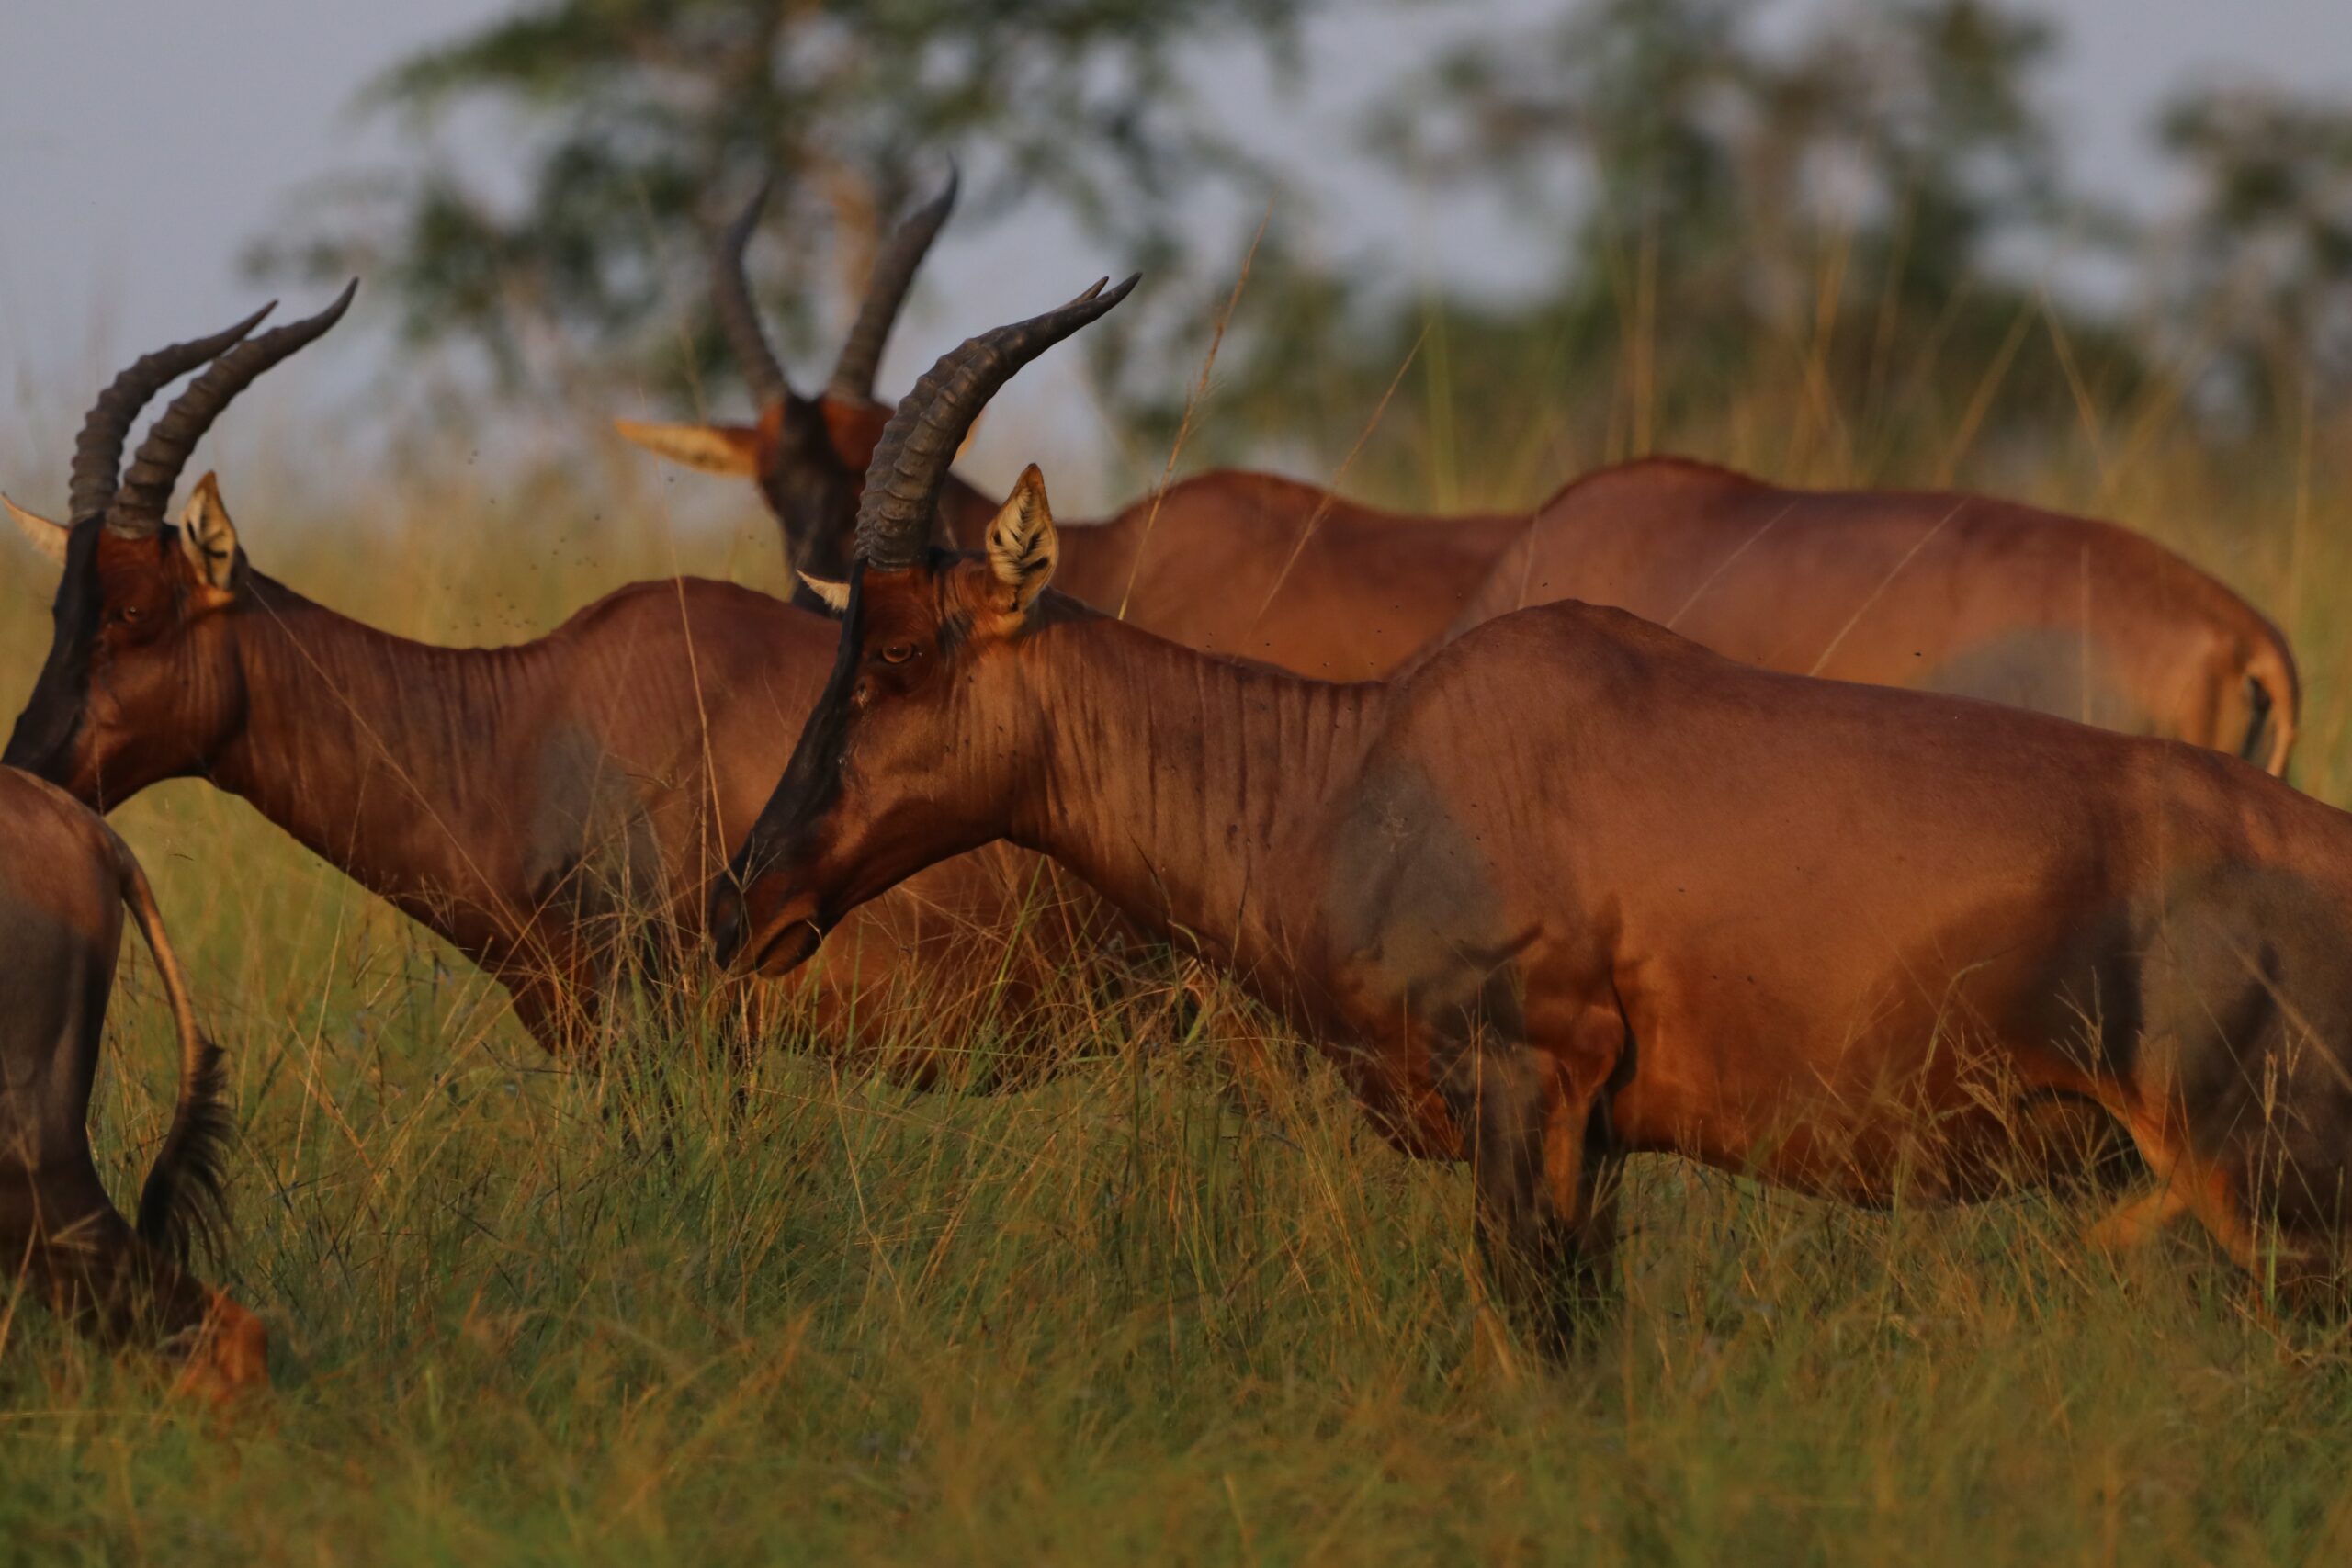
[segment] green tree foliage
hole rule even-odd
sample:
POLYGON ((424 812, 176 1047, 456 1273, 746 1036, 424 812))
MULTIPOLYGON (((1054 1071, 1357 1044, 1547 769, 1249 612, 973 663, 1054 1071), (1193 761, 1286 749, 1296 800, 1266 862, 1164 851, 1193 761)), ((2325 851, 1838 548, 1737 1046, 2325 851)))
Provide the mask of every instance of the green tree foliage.
MULTIPOLYGON (((1604 449, 1648 449, 1758 385, 1802 386, 1855 467, 1987 418, 2030 429, 2074 417, 2078 391, 2138 375, 2123 339, 2043 299, 2038 273, 2062 236, 2104 231, 2062 198, 2052 131, 2034 90, 2055 41, 2049 26, 1988 0, 1853 0, 1801 8, 1740 0, 1594 0, 1528 37, 1476 37, 1387 96, 1370 133, 1399 170, 1452 194, 1485 187, 1502 198, 1529 233, 1554 241, 1556 266, 1532 298, 1507 305, 1445 295, 1384 305, 1357 293, 1346 369, 1293 355, 1286 328, 1231 347, 1230 391, 1248 410, 1235 423, 1258 432, 1304 408, 1329 421, 1318 446, 1361 421, 1416 344, 1451 429, 1517 443, 1532 423, 1584 415, 1604 449)), ((1330 279, 1295 280, 1318 318, 1334 311, 1330 279)), ((1261 299, 1253 311, 1288 321, 1288 303, 1261 299)), ((1388 417, 1415 419, 1411 399, 1388 417)))
POLYGON ((2190 195, 2165 263, 2163 321, 2173 321, 2211 371, 2207 389, 2237 420, 2259 420, 2299 406, 2307 393, 2322 403, 2337 403, 2352 393, 2352 104, 2242 86, 2192 91, 2174 98, 2159 122, 2163 145, 2189 178, 2190 195))
POLYGON ((2258 426, 2305 398, 2352 398, 2352 107, 2245 89, 2179 96, 2156 128, 2190 195, 2161 246, 2071 186, 2041 87, 2060 39, 2027 0, 1573 0, 1529 32, 1500 32, 1477 6, 1456 6, 1461 42, 1379 89, 1365 139, 1396 179, 1392 199, 1439 212, 1464 197, 1501 202, 1544 266, 1516 299, 1456 292, 1380 254, 1331 263, 1305 247, 1295 203, 1276 202, 1216 366, 1216 398, 1187 423, 1201 354, 1231 284, 1225 231, 1200 193, 1221 178, 1273 189, 1277 179, 1187 92, 1212 69, 1260 51, 1294 69, 1307 0, 526 0, 505 19, 398 64, 373 85, 363 107, 414 133, 401 164, 306 197, 263 263, 390 285, 414 341, 475 343, 509 373, 610 367, 673 382, 728 367, 707 320, 707 236, 765 175, 781 178, 753 278, 791 342, 861 279, 873 235, 956 157, 967 175, 964 225, 1053 202, 1154 278, 1148 298, 1089 335, 1084 347, 1147 451, 1187 430, 1187 459, 1270 459, 1329 472, 1381 416, 1357 482, 1445 502, 1512 499, 1594 457, 1658 448, 1736 449, 1792 476, 1948 478, 1960 461, 2062 444, 2101 417, 2170 407, 2172 367, 2202 370, 2200 409, 2258 426), (2160 309, 2128 324, 2068 269, 2086 259, 2141 284, 2160 309))
MULTIPOLYGON (((683 325, 712 364, 702 271, 708 229, 769 174, 782 181, 769 220, 775 232, 839 237, 850 249, 842 272, 857 276, 874 229, 956 156, 982 187, 967 206, 987 213, 1034 189, 1057 200, 1090 228, 1142 247, 1188 180, 1238 165, 1238 152, 1194 114, 1180 69, 1185 50, 1203 41, 1242 39, 1285 56, 1300 0, 534 0, 507 18, 397 64, 366 96, 366 112, 396 117, 422 151, 409 164, 307 194, 283 236, 255 253, 262 269, 335 275, 362 266, 400 298, 413 340, 472 339, 511 374, 531 364, 535 334, 564 345, 558 366, 676 356, 683 325), (435 150, 436 129, 470 115, 465 144, 511 147, 520 192, 503 193, 435 150)), ((762 246, 754 261, 784 321, 797 323, 826 246, 807 243, 762 246)))

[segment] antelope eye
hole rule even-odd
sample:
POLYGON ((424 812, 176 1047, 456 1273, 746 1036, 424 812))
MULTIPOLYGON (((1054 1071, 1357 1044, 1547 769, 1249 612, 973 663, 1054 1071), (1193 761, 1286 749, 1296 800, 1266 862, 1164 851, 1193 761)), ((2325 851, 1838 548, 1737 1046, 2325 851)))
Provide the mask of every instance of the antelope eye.
POLYGON ((882 649, 882 657, 885 662, 893 665, 903 664, 914 656, 915 649, 910 642, 894 642, 886 645, 882 649))

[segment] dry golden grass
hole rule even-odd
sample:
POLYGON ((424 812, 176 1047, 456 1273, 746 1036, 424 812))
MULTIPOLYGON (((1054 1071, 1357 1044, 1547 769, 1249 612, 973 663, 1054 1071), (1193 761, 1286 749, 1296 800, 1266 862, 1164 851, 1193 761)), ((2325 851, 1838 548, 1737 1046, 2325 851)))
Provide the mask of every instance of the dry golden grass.
MULTIPOLYGON (((2352 1337, 2328 1325, 2267 1325, 2235 1277, 2193 1239, 2123 1274, 2078 1246, 2085 1213, 2051 1199, 1872 1217, 1787 1199, 1668 1159, 1635 1164, 1621 1314, 1577 1365, 1536 1363, 1481 1303, 1463 1177, 1393 1156, 1319 1068, 1244 1117, 1227 1090, 1225 1039, 1238 1011, 1168 1007, 1160 990, 1095 1014, 1058 1079, 1014 1095, 915 1095, 778 1053, 739 1085, 692 1029, 647 1028, 596 1075, 559 1072, 525 1040, 482 977, 230 798, 186 783, 153 790, 116 818, 145 859, 232 1067, 245 1134, 234 1164, 236 1233, 218 1275, 276 1335, 275 1397, 221 1417, 171 1403, 143 1362, 96 1355, 33 1313, 11 1317, 0 1359, 0 1552, 27 1561, 409 1562, 893 1561, 2329 1562, 2352 1560, 2352 1337)), ((453 457, 362 500, 300 464, 222 476, 256 563, 322 601, 423 638, 492 642, 534 634, 610 586, 680 568, 777 584, 766 525, 666 536, 667 503, 641 474, 600 454, 564 481, 492 483, 453 457)), ((2310 682, 2299 783, 2337 799, 2345 783, 2344 459, 2230 455, 2120 429, 2062 442, 2065 462, 1961 469, 2041 502, 2125 516, 2211 564, 2289 623, 2310 682)), ((163 1122, 168 1032, 143 961, 117 1001, 97 1130, 108 1179, 125 1194, 163 1122)), ((1805 433, 1802 400, 1762 398, 1676 444, 1792 479, 1872 478, 1805 433)), ((45 639, 46 568, 11 552, 0 607, 0 706, 13 713, 45 639)), ((1602 452, 1531 435, 1486 466, 1498 499, 1525 499, 1602 452)), ((1366 467, 1360 489, 1407 504, 1428 500, 1405 460, 1366 467)))

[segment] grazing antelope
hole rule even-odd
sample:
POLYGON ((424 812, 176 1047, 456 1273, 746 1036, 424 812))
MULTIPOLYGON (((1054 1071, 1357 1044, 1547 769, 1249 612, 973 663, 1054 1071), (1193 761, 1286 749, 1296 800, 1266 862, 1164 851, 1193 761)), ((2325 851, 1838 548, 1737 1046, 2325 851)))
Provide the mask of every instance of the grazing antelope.
POLYGON ((221 1397, 266 1382, 266 1332, 255 1317, 187 1272, 190 1234, 210 1228, 220 1216, 220 1152, 229 1131, 218 1050, 198 1034, 187 988, 146 879, 127 846, 99 819, 60 791, 13 769, 0 768, 0 1256, 17 1280, 77 1327, 107 1343, 158 1342, 187 1358, 181 1384, 221 1397), (86 1122, 127 907, 150 947, 172 1011, 180 1044, 178 1091, 173 1119, 144 1182, 135 1229, 109 1201, 92 1158, 86 1122))
MULTIPOLYGON (((1428 517, 1384 513, 1270 475, 1225 470, 1192 478, 1102 524, 1060 526, 1059 589, 1161 635, 1206 651, 1241 654, 1329 680, 1386 676, 1447 635, 1513 609, 1569 597, 1631 610, 1740 660, 1786 671, 1967 695, 2235 752, 2283 775, 2301 700, 2293 660, 2278 629, 2229 589, 2152 541, 2115 525, 1975 496, 1786 490, 1704 464, 1652 458, 1605 468, 1569 484, 1532 514, 1428 517)), ((713 290, 729 341, 763 408, 753 427, 619 424, 624 434, 660 453, 710 471, 755 477, 796 560, 819 576, 843 577, 860 479, 888 412, 872 400, 878 355, 914 273, 954 199, 953 183, 886 245, 842 361, 820 400, 794 394, 762 329, 744 278, 742 251, 762 209, 757 198, 727 231, 714 256, 713 290)), ((980 550, 999 505, 950 473, 938 502, 946 542, 980 550)))
MULTIPOLYGON (((1388 672, 1441 635, 1477 592, 1498 555, 1525 525, 1523 513, 1425 518, 1363 506, 1321 489, 1260 473, 1223 469, 1188 479, 1101 522, 1064 527, 1064 558, 1057 578, 1066 592, 1204 651, 1242 655, 1329 679, 1365 678, 1388 672)), ((712 285, 718 317, 761 411, 752 426, 616 423, 628 439, 704 471, 753 478, 784 534, 787 558, 816 577, 842 579, 863 475, 890 410, 873 400, 880 354, 919 264, 945 219, 956 191, 952 179, 942 194, 899 226, 883 248, 851 335, 821 398, 795 392, 762 328, 745 277, 743 253, 766 198, 763 189, 726 231, 713 256, 712 285)), ((943 483, 938 512, 944 540, 977 550, 1001 504, 951 474, 943 483)), ((804 586, 794 602, 819 607, 804 586)))
POLYGON ((1665 1150, 1854 1204, 1970 1200, 2074 1172, 2120 1125, 2156 1180, 2103 1228, 2123 1240, 2190 1212, 2243 1263, 2312 1269, 2341 1233, 2352 1140, 2352 818, 2227 756, 1970 700, 1761 671, 1619 611, 1565 602, 1491 620, 1387 682, 1325 683, 1182 648, 1048 591, 1064 543, 1034 467, 1001 509, 978 558, 925 548, 943 470, 977 410, 1062 322, 1054 315, 979 336, 944 357, 893 415, 867 475, 835 670, 767 807, 715 895, 710 924, 722 960, 777 973, 804 959, 861 903, 936 858, 1003 839, 1059 859, 1139 921, 1197 946, 1341 1060, 1377 1122, 1408 1151, 1474 1163, 1482 1236, 1510 1291, 1544 1293, 1548 1325, 1596 1281, 1611 1239, 1617 1162, 1665 1150))
POLYGON ((1709 465, 1658 458, 1604 469, 1569 485, 1542 509, 1499 558, 1455 630, 1526 605, 1572 599, 1630 610, 1742 662, 1803 674, 1977 697, 2132 733, 2171 738, 2236 754, 2283 776, 2295 734, 2301 690, 2286 639, 2265 616, 2222 584, 2146 537, 2117 525, 1980 496, 1899 491, 1820 491, 1785 489, 1709 465))
MULTIPOLYGON (((351 292, 314 318, 250 338, 257 316, 223 333, 141 358, 96 400, 76 446, 69 527, 9 506, 28 538, 62 566, 51 651, 4 757, 107 810, 161 780, 194 775, 245 800, 298 841, 455 945, 508 989, 521 1021, 550 1053, 575 1055, 598 1039, 616 977, 673 978, 682 953, 699 963, 707 886, 754 816, 822 683, 836 641, 831 622, 737 586, 693 579, 636 584, 608 595, 547 637, 514 648, 465 650, 423 645, 375 629, 307 599, 250 564, 213 475, 197 484, 177 528, 162 515, 192 447, 243 386, 339 321, 351 292), (118 490, 115 476, 130 422, 164 383, 209 359, 209 367, 169 406, 118 490)), ((845 1044, 896 1037, 906 1017, 1015 1012, 1094 940, 1092 899, 1057 900, 1050 866, 1019 852, 993 851, 930 873, 871 911, 815 988, 819 1027, 845 1044)), ((920 1082, 944 1064, 935 1052, 890 1064, 920 1082)))

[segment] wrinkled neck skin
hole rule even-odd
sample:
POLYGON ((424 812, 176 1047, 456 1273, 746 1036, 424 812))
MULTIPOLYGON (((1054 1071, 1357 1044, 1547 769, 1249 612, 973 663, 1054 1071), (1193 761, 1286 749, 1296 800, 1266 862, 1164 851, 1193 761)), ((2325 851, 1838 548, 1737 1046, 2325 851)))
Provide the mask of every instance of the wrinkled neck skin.
POLYGON ((506 750, 491 742, 537 707, 544 664, 532 649, 453 649, 417 643, 362 625, 258 576, 235 628, 246 700, 243 724, 213 758, 209 776, 314 852, 478 958, 501 952, 519 919, 499 828, 516 809, 506 750))
POLYGON ((1355 776, 1385 717, 1387 689, 1379 683, 1329 684, 1185 649, 1107 617, 1088 616, 1042 627, 1025 641, 1020 663, 1044 761, 1015 809, 1011 839, 1066 863, 1140 923, 1230 972, 1269 1005, 1301 1027, 1317 1027, 1325 1012, 1317 964, 1326 946, 1318 851, 1339 796, 1355 776))

